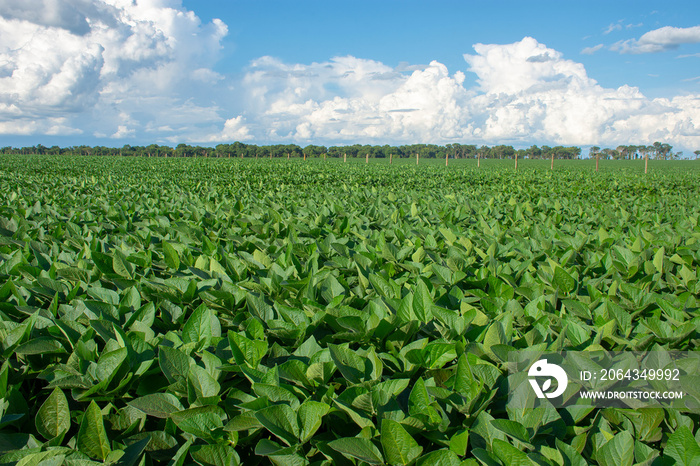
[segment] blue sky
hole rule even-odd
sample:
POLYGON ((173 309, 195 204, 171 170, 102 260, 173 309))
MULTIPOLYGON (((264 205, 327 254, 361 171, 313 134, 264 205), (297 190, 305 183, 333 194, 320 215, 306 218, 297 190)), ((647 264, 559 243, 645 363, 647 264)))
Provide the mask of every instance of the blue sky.
POLYGON ((291 63, 307 63, 323 61, 335 56, 351 55, 380 61, 391 66, 397 66, 402 62, 426 64, 435 59, 453 71, 467 70, 463 56, 476 43, 508 44, 529 36, 563 53, 565 57, 584 63, 590 76, 606 87, 617 87, 624 84, 638 86, 651 96, 671 96, 681 91, 700 92, 700 82, 686 82, 682 80, 700 76, 700 59, 677 59, 682 54, 700 53, 700 44, 686 44, 669 53, 620 56, 617 52, 602 50, 591 55, 580 53, 586 48, 602 44, 610 46, 619 41, 637 38, 647 31, 665 26, 690 27, 700 25, 700 3, 689 1, 538 1, 373 1, 323 2, 188 0, 183 3, 206 22, 219 17, 229 25, 230 33, 224 40, 225 53, 216 69, 225 73, 237 73, 259 56, 270 55, 291 63))
POLYGON ((4 0, 0 5, 0 137, 5 145, 67 145, 218 144, 239 140, 251 143, 345 144, 466 143, 523 147, 535 144, 615 147, 620 144, 650 144, 656 140, 668 142, 687 155, 700 148, 700 4, 696 1, 417 1, 403 0, 332 2, 311 1, 129 0, 4 0))

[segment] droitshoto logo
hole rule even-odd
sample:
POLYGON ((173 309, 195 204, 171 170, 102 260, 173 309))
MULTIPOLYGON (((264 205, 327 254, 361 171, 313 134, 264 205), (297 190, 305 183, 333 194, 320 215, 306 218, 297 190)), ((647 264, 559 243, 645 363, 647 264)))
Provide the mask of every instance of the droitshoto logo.
POLYGON ((548 363, 546 359, 541 359, 534 363, 528 371, 529 381, 538 398, 554 398, 562 395, 566 389, 568 383, 568 379, 565 371, 559 365, 548 363), (552 379, 557 380, 557 386, 555 390, 551 392, 546 392, 552 387, 552 379), (541 388, 536 379, 537 377, 547 377, 541 388))

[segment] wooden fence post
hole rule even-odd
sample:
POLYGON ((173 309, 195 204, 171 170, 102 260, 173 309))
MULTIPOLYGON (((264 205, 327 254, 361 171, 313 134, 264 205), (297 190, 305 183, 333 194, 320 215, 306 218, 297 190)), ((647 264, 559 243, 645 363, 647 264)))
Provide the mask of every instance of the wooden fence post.
POLYGON ((645 174, 647 174, 648 170, 648 152, 646 152, 645 155, 645 174))

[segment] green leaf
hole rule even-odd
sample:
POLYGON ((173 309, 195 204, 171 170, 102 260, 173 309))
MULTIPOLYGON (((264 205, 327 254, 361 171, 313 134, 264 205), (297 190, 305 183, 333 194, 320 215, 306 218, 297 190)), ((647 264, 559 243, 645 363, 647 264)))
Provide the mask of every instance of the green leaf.
POLYGON ((491 423, 492 426, 509 436, 521 442, 528 444, 530 443, 530 437, 528 433, 526 428, 521 424, 517 422, 511 420, 503 419, 494 419, 491 423))
POLYGON ((434 341, 427 345, 423 352, 429 365, 428 368, 433 369, 438 369, 455 359, 457 355, 454 343, 449 343, 441 341, 434 341))
POLYGON ((190 366, 194 364, 194 360, 186 354, 183 351, 166 346, 160 346, 158 350, 158 357, 159 365, 163 373, 171 384, 186 379, 189 373, 190 366))
POLYGON ((585 460, 575 448, 559 439, 556 439, 556 445, 557 449, 561 452, 564 462, 564 466, 587 466, 588 463, 585 460))
POLYGON ((410 393, 408 403, 409 412, 412 416, 418 414, 428 407, 431 402, 430 398, 422 378, 418 378, 410 393))
POLYGON ((350 458, 355 458, 370 464, 384 464, 384 460, 379 450, 369 439, 354 437, 347 438, 342 438, 334 440, 328 443, 329 447, 337 451, 350 458))
POLYGON ((217 396, 221 388, 219 383, 211 376, 207 370, 197 365, 192 365, 188 377, 188 395, 190 403, 197 401, 203 402, 204 399, 217 396))
POLYGON ((133 310, 138 310, 141 306, 141 297, 138 291, 135 287, 130 287, 124 294, 122 298, 119 303, 119 306, 129 308, 133 310))
POLYGON ((172 413, 170 417, 177 426, 181 430, 194 436, 209 442, 215 442, 223 436, 223 423, 222 418, 223 412, 220 408, 213 406, 207 406, 205 407, 197 407, 172 413))
POLYGON ((59 341, 51 337, 38 337, 18 346, 14 351, 16 354, 25 355, 55 354, 56 353, 66 353, 66 351, 59 341))
POLYGON ((320 427, 322 422, 322 418, 329 412, 330 406, 324 403, 314 401, 310 400, 306 400, 297 410, 299 425, 300 428, 299 437, 302 443, 307 442, 320 427))
POLYGON ((114 254, 112 258, 112 265, 114 273, 124 278, 129 279, 133 279, 133 267, 119 250, 114 250, 114 254))
POLYGON ((177 451, 167 464, 167 466, 184 466, 190 446, 192 445, 195 439, 192 437, 186 441, 177 451))
POLYGON ((241 365, 246 364, 252 368, 256 369, 268 350, 268 345, 267 341, 253 340, 232 331, 229 331, 228 336, 233 357, 237 364, 241 365))
POLYGON ((467 462, 463 463, 456 454, 452 451, 444 449, 440 449, 431 452, 417 459, 416 466, 431 466, 435 465, 444 466, 458 466, 463 465, 467 462))
POLYGON ((213 311, 203 304, 194 311, 182 328, 182 339, 184 343, 197 343, 204 338, 207 342, 213 337, 217 337, 221 336, 221 328, 220 323, 213 311))
POLYGON ((491 347, 498 345, 503 345, 508 343, 503 323, 499 321, 494 321, 490 326, 486 332, 484 336, 483 345, 489 354, 493 354, 491 347))
POLYGON ((492 444, 493 452, 504 464, 511 466, 535 466, 536 464, 528 457, 526 453, 516 448, 504 440, 494 439, 492 444))
POLYGON ((674 433, 670 435, 663 451, 664 457, 669 457, 674 459, 677 466, 697 466, 700 462, 700 446, 687 426, 681 426, 674 433))
POLYGON ((298 443, 299 433, 299 427, 296 413, 289 405, 283 404, 266 407, 257 411, 254 415, 262 425, 288 445, 292 445, 298 443))
POLYGON ((465 429, 457 432, 450 438, 449 446, 449 450, 460 456, 466 455, 468 445, 469 435, 469 431, 465 429))
POLYGON ((422 280, 419 280, 414 290, 413 303, 413 310, 416 317, 422 322, 428 322, 432 317, 432 311, 433 301, 427 286, 422 280))
POLYGON ((173 413, 180 411, 184 409, 178 398, 171 394, 167 393, 154 393, 129 401, 127 404, 151 416, 159 418, 167 418, 173 413))
POLYGON ((398 298, 398 287, 392 282, 387 280, 380 275, 371 273, 368 278, 372 286, 379 295, 385 298, 389 299, 393 299, 398 298))
POLYGON ((333 360, 341 373, 346 380, 352 384, 359 384, 364 378, 365 364, 365 360, 349 348, 342 346, 331 344, 329 344, 330 353, 333 360))
POLYGON ((38 432, 47 440, 51 439, 67 432, 70 427, 70 412, 67 399, 60 388, 56 387, 38 410, 35 420, 35 424, 38 432))
POLYGON ((105 461, 111 450, 104 425, 101 411, 95 401, 91 402, 84 414, 77 435, 77 448, 91 458, 105 461))
POLYGON ((629 432, 625 431, 619 433, 601 447, 596 453, 596 458, 600 466, 631 466, 634 461, 634 440, 632 436, 629 432))
POLYGON ((655 268, 658 273, 663 273, 664 256, 665 252, 665 249, 662 245, 657 251, 654 255, 653 260, 653 264, 655 268))
POLYGON ((338 296, 342 296, 346 293, 345 289, 339 281, 331 274, 324 280, 320 284, 320 293, 324 300, 329 303, 338 296))
POLYGON ((116 350, 104 353, 100 357, 97 363, 96 374, 98 380, 107 386, 115 375, 121 365, 125 360, 128 354, 128 350, 125 348, 120 348, 116 350))
POLYGON ((261 439, 256 446, 255 451, 255 455, 266 456, 286 456, 294 453, 296 447, 284 447, 273 441, 268 439, 261 439))
POLYGON ((250 313, 264 323, 274 319, 274 309, 266 302, 264 297, 253 293, 246 293, 246 302, 250 313))
POLYGON ((554 270, 553 280, 553 284, 561 293, 568 294, 576 288, 576 279, 561 267, 556 266, 554 270))
POLYGON ((30 450, 25 450, 21 460, 10 464, 14 464, 18 466, 59 466, 63 464, 66 457, 60 450, 54 450, 34 453, 30 450))
POLYGON ((176 249, 171 245, 167 242, 163 241, 162 245, 165 263, 172 269, 177 270, 180 268, 180 258, 178 253, 176 249))
POLYGON ((123 455, 119 459, 117 466, 134 466, 138 465, 141 458, 147 446, 150 441, 150 436, 143 439, 128 446, 123 452, 123 455))
POLYGON ((265 397, 274 403, 285 402, 293 409, 297 409, 299 406, 299 402, 295 394, 283 387, 273 384, 259 383, 255 383, 252 388, 258 396, 265 397))
POLYGON ((423 449, 404 428, 401 424, 393 420, 384 418, 381 422, 381 436, 380 438, 386 461, 392 464, 406 465, 421 455, 423 449))
POLYGON ((457 241, 457 237, 456 236, 453 232, 448 229, 444 227, 440 227, 439 230, 445 238, 447 242, 451 245, 457 241))
POLYGON ((239 459, 233 447, 226 445, 217 444, 213 445, 194 445, 190 447, 189 451, 192 458, 197 464, 205 466, 235 466, 239 464, 239 459))
POLYGON ((348 415, 351 419, 356 424, 362 429, 367 428, 375 428, 374 423, 366 414, 355 409, 350 405, 350 403, 336 398, 333 400, 337 407, 348 415))

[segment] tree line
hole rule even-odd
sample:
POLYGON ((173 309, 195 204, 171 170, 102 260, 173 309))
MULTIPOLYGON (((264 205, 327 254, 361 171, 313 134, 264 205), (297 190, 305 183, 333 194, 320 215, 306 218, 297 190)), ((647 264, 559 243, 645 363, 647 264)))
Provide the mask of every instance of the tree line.
MULTIPOLYGON (((258 145, 235 142, 230 144, 219 144, 214 147, 180 144, 174 147, 154 144, 143 146, 125 145, 121 147, 92 146, 84 145, 64 147, 55 146, 47 147, 40 144, 34 146, 16 147, 9 146, 0 148, 0 154, 20 154, 98 156, 186 157, 287 158, 309 157, 316 158, 332 157, 368 158, 405 158, 414 157, 443 159, 447 157, 454 158, 513 159, 517 157, 523 159, 577 159, 581 157, 582 148, 573 146, 540 146, 534 145, 526 149, 517 149, 509 145, 498 145, 492 146, 454 143, 445 145, 425 144, 417 144, 393 146, 389 145, 359 145, 338 146, 308 145, 304 147, 294 144, 258 145)), ((650 155, 654 158, 665 160, 679 158, 683 152, 672 153, 672 145, 656 142, 650 146, 639 145, 619 146, 614 149, 595 147, 590 148, 589 156, 607 159, 635 159, 650 155)), ((700 151, 695 151, 696 156, 700 155, 700 151)))
MULTIPOLYGON (((595 146, 590 147, 589 152, 589 157, 594 158, 618 160, 627 160, 642 159, 647 157, 659 160, 676 160, 683 156, 683 151, 673 152, 673 147, 667 143, 655 142, 651 145, 618 145, 615 149, 609 148, 602 148, 595 146)), ((700 155, 700 149, 694 152, 696 160, 700 155)))
POLYGON ((304 147, 294 144, 260 145, 235 142, 231 144, 221 144, 211 147, 183 144, 179 144, 175 147, 153 144, 146 146, 125 145, 121 147, 91 146, 84 145, 64 147, 55 146, 47 147, 40 144, 34 146, 20 147, 9 146, 0 148, 0 154, 20 154, 98 156, 190 157, 227 157, 262 158, 305 157, 320 158, 324 157, 373 158, 405 158, 414 157, 443 159, 446 157, 459 158, 510 159, 516 156, 527 158, 550 158, 553 153, 556 158, 576 159, 581 155, 581 147, 550 147, 545 145, 516 150, 512 146, 504 145, 488 146, 484 145, 458 144, 437 145, 433 144, 416 144, 395 146, 387 145, 359 145, 338 146, 308 145, 304 147))

